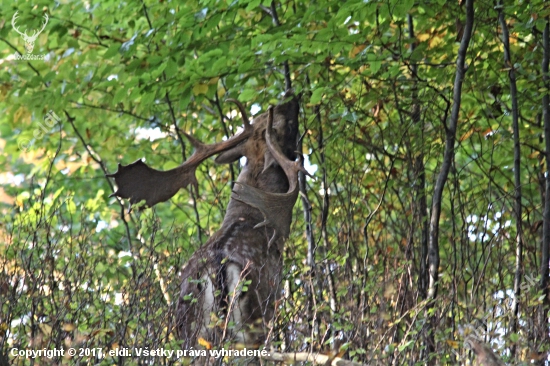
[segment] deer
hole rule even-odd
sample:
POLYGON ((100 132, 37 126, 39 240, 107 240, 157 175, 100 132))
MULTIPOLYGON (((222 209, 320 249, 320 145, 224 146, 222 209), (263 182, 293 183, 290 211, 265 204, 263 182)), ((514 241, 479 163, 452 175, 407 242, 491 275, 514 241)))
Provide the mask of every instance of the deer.
POLYGON ((257 347, 266 341, 269 322, 273 319, 282 281, 282 257, 284 242, 289 236, 293 209, 299 193, 298 172, 308 173, 303 167, 303 157, 296 152, 298 137, 299 98, 287 92, 287 101, 274 107, 270 106, 266 112, 249 121, 244 106, 236 100, 227 100, 236 104, 242 116, 244 127, 240 133, 224 141, 206 145, 185 132, 184 135, 194 148, 194 153, 181 165, 171 170, 161 171, 149 167, 140 160, 126 166, 119 164, 116 172, 107 176, 114 178, 118 189, 111 196, 129 199, 131 205, 145 200, 145 208, 170 199, 181 188, 193 185, 197 193, 198 185, 195 174, 196 168, 204 161, 214 155, 216 164, 230 164, 246 156, 246 162, 234 184, 231 195, 221 227, 189 259, 181 270, 180 294, 175 307, 176 331, 185 348, 195 347, 201 339, 213 344, 225 342, 257 347))

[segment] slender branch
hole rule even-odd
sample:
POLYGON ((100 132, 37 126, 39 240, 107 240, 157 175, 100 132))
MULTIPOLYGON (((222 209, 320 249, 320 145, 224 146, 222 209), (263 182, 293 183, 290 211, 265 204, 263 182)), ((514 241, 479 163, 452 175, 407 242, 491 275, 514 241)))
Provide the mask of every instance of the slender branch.
MULTIPOLYGON (((327 226, 328 214, 329 216, 330 199, 328 191, 329 187, 329 183, 327 179, 327 165, 325 155, 325 149, 320 109, 318 104, 315 108, 315 113, 319 128, 318 143, 318 149, 320 157, 320 162, 323 186, 325 191, 323 197, 322 205, 321 228, 321 233, 323 241, 323 258, 326 258, 327 254, 329 251, 329 236, 327 226)), ((337 299, 333 275, 331 268, 331 262, 326 260, 324 269, 328 284, 328 290, 330 310, 331 319, 335 319, 337 308, 337 299)), ((338 342, 332 342, 333 351, 338 351, 336 348, 338 342)))
MULTIPOLYGON (((445 148, 443 160, 435 185, 432 201, 431 214, 429 225, 428 248, 428 270, 429 278, 427 294, 427 299, 432 300, 428 307, 428 311, 435 305, 433 301, 437 298, 440 256, 439 249, 439 223, 441 212, 443 192, 455 153, 455 143, 457 127, 461 103, 462 87, 466 70, 465 64, 465 60, 468 48, 473 31, 474 19, 474 0, 466 0, 466 22, 462 39, 459 48, 457 56, 457 66, 454 84, 453 97, 453 104, 448 125, 444 124, 446 136, 445 148)), ((427 324, 429 335, 428 353, 434 353, 436 348, 434 337, 435 327, 436 329, 435 315, 431 315, 427 324)), ((429 360, 430 365, 435 363, 435 358, 429 360)))
MULTIPOLYGON (((81 142, 91 158, 98 164, 103 172, 106 179, 113 193, 115 190, 112 183, 108 177, 107 179, 108 172, 103 162, 99 156, 95 156, 96 154, 90 148, 89 144, 87 144, 85 140, 76 127, 74 123, 75 118, 69 115, 69 113, 65 110, 64 112, 67 118, 75 133, 81 142)), ((130 229, 127 221, 125 216, 125 212, 124 205, 117 197, 117 201, 119 204, 121 212, 121 217, 125 226, 126 233, 128 242, 129 248, 132 249, 132 243, 130 229)))
MULTIPOLYGON (((413 151, 412 166, 414 177, 414 189, 415 195, 413 204, 415 219, 417 218, 421 233, 419 263, 418 286, 419 297, 424 300, 427 299, 427 293, 429 281, 428 264, 428 240, 429 232, 427 214, 428 216, 426 189, 426 177, 423 148, 424 144, 423 133, 423 126, 421 123, 420 106, 418 98, 418 83, 420 79, 418 72, 418 68, 416 63, 411 63, 409 68, 413 82, 412 93, 412 104, 411 119, 414 124, 419 124, 421 144, 420 151, 413 151)), ((411 54, 415 51, 416 39, 414 29, 414 23, 412 15, 408 14, 407 18, 408 22, 408 36, 411 41, 409 50, 411 54)), ((434 344, 433 332, 428 332, 423 334, 426 344, 434 344)), ((433 349, 427 348, 422 351, 421 358, 428 358, 428 353, 433 349)))
POLYGON ((146 121, 150 121, 150 118, 143 117, 133 113, 132 112, 120 109, 112 109, 107 107, 99 106, 94 105, 80 102, 71 101, 70 103, 76 104, 78 106, 83 106, 94 109, 98 109, 107 111, 115 113, 120 113, 128 115, 140 120, 146 121))
POLYGON ((44 213, 44 203, 48 186, 51 180, 53 167, 54 167, 55 161, 59 155, 61 149, 62 143, 62 125, 63 124, 59 123, 59 142, 56 150, 54 154, 48 167, 46 178, 44 185, 44 187, 41 191, 40 200, 41 209, 39 211, 39 217, 37 221, 36 228, 41 225, 44 213))
MULTIPOLYGON (((510 94, 512 105, 512 119, 514 150, 514 165, 515 205, 516 235, 516 255, 514 287, 514 296, 512 306, 512 313, 510 331, 512 333, 517 333, 518 322, 517 321, 519 310, 518 302, 521 294, 521 289, 523 258, 522 224, 521 183, 520 146, 518 101, 516 79, 513 63, 511 59, 509 37, 509 33, 503 10, 504 6, 502 0, 500 0, 498 8, 499 16, 499 21, 502 31, 502 40, 504 47, 504 66, 509 68, 510 94)), ((516 347, 512 345, 511 349, 512 357, 516 356, 516 347)))
MULTIPOLYGON (((185 142, 182 136, 181 131, 178 126, 177 121, 176 115, 174 111, 173 104, 169 95, 169 91, 166 91, 165 96, 165 100, 169 108, 171 118, 174 129, 178 138, 178 141, 181 147, 181 152, 183 161, 187 161, 185 150, 185 142)), ((192 199, 192 203, 197 225, 198 238, 199 242, 202 242, 202 229, 200 225, 200 216, 198 211, 197 202, 197 197, 199 194, 198 190, 193 189, 193 187, 189 187, 188 191, 192 199)), ((143 10, 149 26, 150 30, 154 29, 148 13, 148 10, 146 6, 144 1, 142 0, 142 4, 143 10)), ((163 82, 168 80, 165 70, 162 74, 163 82)), ((158 45, 157 48, 158 51, 158 45)))
MULTIPOLYGON (((545 179, 546 183, 545 188, 544 204, 543 223, 543 236, 541 254, 541 261, 540 270, 541 274, 540 287, 545 297, 542 305, 539 310, 539 319, 540 329, 547 329, 548 320, 546 314, 550 305, 549 271, 550 253, 550 105, 550 98, 548 90, 550 86, 549 64, 550 58, 550 17, 547 17, 545 27, 543 33, 543 58, 541 68, 542 68, 543 80, 547 91, 543 93, 542 106, 545 144, 546 174, 545 179)), ((544 332, 543 338, 548 339, 548 332, 544 332)))
POLYGON ((473 0, 466 0, 466 22, 463 37, 460 44, 457 57, 457 67, 454 84, 453 100, 453 104, 449 123, 446 127, 446 142, 443 162, 435 184, 430 221, 429 239, 428 243, 429 275, 428 299, 435 299, 437 295, 437 284, 439 261, 439 221, 441 213, 442 197, 444 188, 454 155, 454 147, 461 102, 463 80, 466 71, 465 64, 465 60, 467 51, 473 30, 474 16, 473 0))
MULTIPOLYGON (((292 86, 292 84, 290 76, 290 70, 289 66, 288 61, 284 61, 283 64, 284 72, 285 86, 285 90, 287 91, 291 90, 292 86)), ((270 11, 266 11, 271 15, 273 23, 276 26, 280 26, 280 23, 276 8, 276 4, 273 0, 270 7, 270 11)))
MULTIPOLYGON (((7 44, 7 45, 15 51, 20 55, 24 54, 21 52, 13 45, 7 40, 4 38, 0 37, 0 40, 7 44)), ((27 61, 27 66, 31 69, 38 75, 40 76, 40 72, 34 67, 30 61, 27 61)), ((47 87, 48 85, 45 83, 43 84, 47 87)))
MULTIPOLYGON (((216 108, 220 117, 221 123, 223 127, 225 136, 229 139, 231 136, 227 128, 227 126, 225 122, 226 118, 226 117, 223 112, 217 91, 215 94, 215 99, 214 101, 210 100, 210 101, 216 108)), ((231 181, 231 190, 233 189, 235 180, 236 180, 235 175, 234 166, 233 164, 229 164, 230 173, 231 181)), ((241 117, 244 119, 245 117, 246 116, 241 117)))
POLYGON ((144 1, 142 0, 141 3, 142 1, 143 10, 149 26, 151 30, 152 29, 153 29, 152 23, 149 16, 147 8, 144 1))
MULTIPOLYGON (((306 175, 301 171, 298 174, 299 183, 299 189, 302 205, 304 218, 306 235, 308 245, 307 254, 307 264, 310 268, 310 274, 315 271, 316 266, 314 252, 315 254, 316 246, 313 232, 311 215, 312 207, 307 194, 306 175)), ((318 322, 314 320, 312 331, 313 332, 312 336, 318 335, 318 322)), ((310 295, 314 304, 316 295, 312 283, 310 295)), ((300 140, 299 147, 301 152, 302 144, 302 140, 300 140)), ((309 289, 305 291, 309 293, 309 289)), ((308 311, 310 310, 308 306, 308 311)))

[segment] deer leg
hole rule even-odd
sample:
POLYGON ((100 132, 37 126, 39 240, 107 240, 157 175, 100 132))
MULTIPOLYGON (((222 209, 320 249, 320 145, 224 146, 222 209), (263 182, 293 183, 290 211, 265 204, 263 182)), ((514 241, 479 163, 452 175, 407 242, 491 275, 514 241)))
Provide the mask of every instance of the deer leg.
POLYGON ((214 310, 215 300, 215 290, 214 285, 208 275, 205 275, 202 279, 202 285, 203 289, 201 294, 202 296, 202 322, 200 329, 199 336, 208 340, 212 338, 209 337, 210 329, 211 314, 214 310))
POLYGON ((246 311, 247 305, 247 298, 246 294, 242 294, 241 288, 242 284, 245 280, 244 276, 242 275, 241 266, 234 263, 227 264, 226 270, 228 293, 228 301, 229 307, 227 316, 234 324, 234 340, 238 343, 249 344, 251 340, 245 329, 243 327, 243 315, 246 311))

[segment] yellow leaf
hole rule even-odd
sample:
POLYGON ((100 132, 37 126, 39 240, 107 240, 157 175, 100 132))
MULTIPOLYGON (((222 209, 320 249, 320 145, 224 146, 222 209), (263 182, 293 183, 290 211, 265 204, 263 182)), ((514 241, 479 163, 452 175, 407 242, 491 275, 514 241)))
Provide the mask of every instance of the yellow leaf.
POLYGON ((246 345, 243 343, 235 343, 233 346, 234 349, 237 350, 241 350, 246 349, 246 345))
POLYGON ((350 58, 353 58, 358 54, 363 51, 366 47, 366 45, 362 44, 357 46, 356 46, 351 50, 349 54, 350 58))
POLYGON ((5 334, 8 328, 8 327, 7 323, 0 323, 0 337, 3 337, 5 334))
POLYGON ((442 43, 443 43, 443 38, 434 35, 430 38, 429 43, 429 48, 433 48, 436 47, 442 43))
POLYGON ((194 95, 206 94, 208 91, 208 85, 204 84, 197 84, 193 87, 193 91, 194 95))
POLYGON ((111 329, 107 329, 103 328, 105 329, 98 329, 94 331, 91 333, 91 337, 108 335, 113 335, 114 333, 111 329))
POLYGON ((14 114, 14 121, 18 122, 18 124, 30 124, 31 122, 31 115, 29 111, 24 107, 20 106, 14 114))
POLYGON ((209 350, 213 349, 212 348, 212 344, 203 338, 201 337, 199 337, 197 341, 198 341, 199 344, 209 350))
POLYGON ((0 101, 3 101, 7 95, 9 91, 11 88, 11 84, 10 84, 5 83, 0 85, 0 101))
POLYGON ((244 19, 245 19, 249 18, 250 14, 250 13, 245 11, 245 10, 241 8, 237 12, 240 17, 244 19))
POLYGON ((474 130, 472 127, 471 129, 462 135, 460 139, 461 142, 467 139, 473 134, 474 130))
POLYGON ((431 38, 431 34, 429 33, 422 33, 420 34, 419 34, 415 37, 421 42, 423 42, 431 38))
POLYGON ((43 334, 47 336, 49 336, 50 335, 52 331, 52 327, 50 325, 43 323, 38 325, 43 334))
POLYGON ((447 345, 448 345, 453 348, 456 349, 460 348, 459 347, 459 342, 450 340, 446 340, 447 345))
POLYGON ((62 327, 63 330, 69 332, 73 331, 76 327, 75 324, 69 323, 64 323, 62 327))
POLYGON ((384 296, 385 298, 389 298, 393 296, 396 292, 396 291, 395 287, 391 284, 389 284, 385 287, 384 292, 384 296))

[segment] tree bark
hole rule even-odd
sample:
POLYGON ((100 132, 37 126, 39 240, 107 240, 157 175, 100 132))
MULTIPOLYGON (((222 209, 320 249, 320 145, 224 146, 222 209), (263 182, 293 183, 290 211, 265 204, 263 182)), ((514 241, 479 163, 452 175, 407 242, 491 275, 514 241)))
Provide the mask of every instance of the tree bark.
POLYGON ((543 45, 544 51, 542 65, 543 80, 547 91, 543 94, 542 103, 543 120, 544 126, 545 150, 546 167, 544 207, 543 220, 543 236, 541 252, 541 260, 540 275, 541 273, 540 288, 544 295, 544 300, 539 311, 539 327, 542 339, 548 339, 548 320, 546 313, 550 305, 549 273, 550 247, 550 106, 549 108, 550 99, 548 89, 550 87, 549 66, 550 54, 549 27, 550 21, 547 16, 546 25, 543 34, 543 45))
MULTIPOLYGON (((420 296, 422 299, 426 299, 429 279, 427 267, 428 243, 427 203, 425 188, 425 177, 424 154, 421 149, 418 154, 414 159, 413 166, 415 177, 415 205, 417 205, 416 212, 418 216, 421 230, 420 255, 420 271, 418 280, 420 296)), ((411 118, 416 125, 420 122, 420 106, 417 93, 417 63, 411 63, 411 75, 413 79, 412 104, 411 118)), ((408 27, 409 39, 415 39, 413 17, 408 13, 408 27)), ((411 54, 415 48, 415 42, 411 42, 410 47, 411 54)), ((423 132, 423 126, 419 127, 423 132)), ((423 139, 423 133, 421 138, 423 139)))
MULTIPOLYGON (((431 213, 429 227, 428 250, 428 261, 429 281, 428 285, 427 298, 432 301, 428 308, 428 312, 434 305, 433 301, 437 298, 439 266, 440 259, 439 250, 439 223, 441 211, 443 192, 452 163, 454 158, 456 133, 461 103, 462 88, 464 76, 466 71, 465 60, 470 40, 473 32, 474 16, 474 0, 466 0, 466 21, 462 38, 457 55, 456 70, 453 94, 453 104, 449 122, 446 126, 446 137, 444 157, 435 185, 431 208, 431 213)), ((433 334, 435 328, 434 315, 428 323, 429 331, 431 335, 431 340, 427 346, 431 354, 435 351, 435 344, 433 334)))

